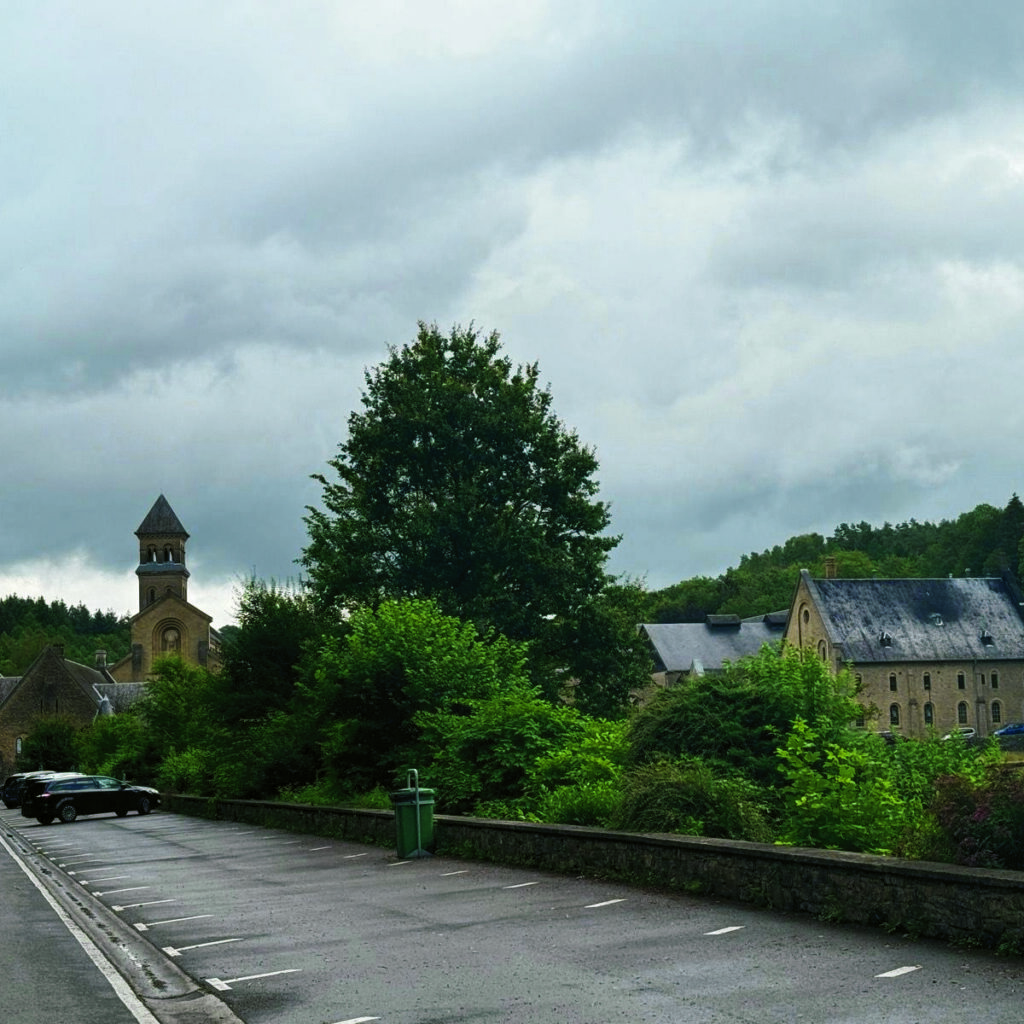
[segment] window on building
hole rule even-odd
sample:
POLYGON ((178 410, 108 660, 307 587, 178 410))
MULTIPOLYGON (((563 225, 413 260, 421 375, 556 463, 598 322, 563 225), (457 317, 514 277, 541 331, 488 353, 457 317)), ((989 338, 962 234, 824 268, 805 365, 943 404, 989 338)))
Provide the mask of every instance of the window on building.
POLYGON ((827 645, 825 641, 821 640, 818 645, 818 652, 820 657, 823 661, 827 661, 827 645))
POLYGON ((148 592, 148 604, 154 603, 156 598, 156 593, 155 588, 150 588, 148 592))
POLYGON ((962 701, 958 704, 957 711, 958 724, 963 725, 967 724, 968 720, 968 707, 967 703, 962 701))
POLYGON ((991 707, 991 718, 993 723, 996 724, 1001 723, 1001 703, 998 701, 993 701, 991 707))
POLYGON ((173 628, 169 628, 163 631, 162 640, 162 651, 171 653, 179 651, 180 645, 180 636, 178 630, 173 628))
POLYGON ((897 677, 895 673, 890 673, 889 678, 889 689, 894 692, 898 690, 897 677))
POLYGON ((993 671, 991 674, 990 679, 991 687, 995 689, 999 687, 999 680, 997 672, 993 671))
POLYGON ((16 738, 15 749, 16 755, 21 755, 23 746, 23 738, 21 737, 16 738))
POLYGON ((926 702, 924 706, 924 724, 930 726, 934 724, 934 710, 932 702, 926 702))
POLYGON ((899 705, 894 703, 890 705, 889 713, 890 725, 895 726, 899 726, 900 722, 900 710, 899 705))
POLYGON ((966 683, 965 674, 962 672, 957 672, 957 683, 958 689, 962 690, 966 689, 966 683))
POLYGON ((931 678, 930 673, 923 673, 923 689, 927 691, 931 691, 931 678))

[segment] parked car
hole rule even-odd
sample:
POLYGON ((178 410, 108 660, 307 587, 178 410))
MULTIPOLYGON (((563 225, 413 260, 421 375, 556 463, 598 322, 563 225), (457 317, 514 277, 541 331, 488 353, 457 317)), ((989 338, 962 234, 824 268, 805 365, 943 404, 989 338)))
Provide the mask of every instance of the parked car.
POLYGON ((44 789, 49 782, 58 780, 84 777, 80 772, 48 772, 37 777, 26 779, 22 784, 20 805, 22 816, 31 818, 35 816, 33 805, 35 796, 44 789))
POLYGON ((24 784, 30 779, 50 776, 54 773, 49 770, 36 770, 38 771, 16 773, 8 776, 0 790, 0 797, 7 808, 12 809, 20 806, 24 784))
POLYGON ((943 740, 949 740, 956 736, 958 736, 964 739, 971 739, 976 737, 977 733, 975 728, 971 727, 960 727, 953 732, 947 734, 942 737, 943 740))
POLYGON ((994 736, 1003 736, 1024 735, 1024 723, 1011 723, 995 731, 994 736))
POLYGON ((69 824, 81 815, 114 813, 121 818, 133 810, 142 816, 160 805, 160 793, 154 788, 134 785, 105 776, 72 775, 39 780, 28 785, 22 810, 23 815, 36 818, 41 824, 48 824, 56 819, 69 824))

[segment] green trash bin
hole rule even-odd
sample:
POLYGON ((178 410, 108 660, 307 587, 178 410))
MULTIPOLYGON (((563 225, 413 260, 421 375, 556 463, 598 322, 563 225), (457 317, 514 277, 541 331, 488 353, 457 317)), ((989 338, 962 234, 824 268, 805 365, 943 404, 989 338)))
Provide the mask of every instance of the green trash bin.
POLYGON ((411 770, 408 775, 407 788, 394 791, 389 794, 395 812, 397 855, 401 859, 431 856, 434 844, 434 790, 419 788, 417 770, 411 770))

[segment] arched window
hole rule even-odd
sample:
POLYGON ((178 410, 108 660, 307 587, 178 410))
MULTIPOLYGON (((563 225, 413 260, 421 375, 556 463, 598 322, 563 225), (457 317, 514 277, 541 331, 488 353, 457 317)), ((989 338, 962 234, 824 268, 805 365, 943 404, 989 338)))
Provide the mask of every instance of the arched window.
POLYGON ((899 705, 894 703, 890 705, 889 713, 890 725, 895 726, 899 726, 900 722, 900 709, 899 705))
POLYGON ((821 640, 818 645, 818 652, 820 657, 823 661, 827 661, 827 645, 825 641, 821 640))
POLYGON ((148 549, 148 562, 157 562, 157 551, 155 546, 151 545, 148 549))
POLYGON ((957 710, 958 722, 961 726, 967 724, 968 720, 968 704, 962 701, 958 705, 957 710))
POLYGON ((934 724, 934 710, 932 702, 926 702, 924 705, 924 724, 930 726, 934 724))
POLYGON ((177 629, 171 627, 163 630, 161 646, 163 652, 172 653, 178 652, 180 648, 180 635, 177 629))
POLYGON ((993 723, 996 724, 1001 723, 1001 705, 999 701, 993 701, 991 707, 991 718, 993 723))
POLYGON ((16 755, 21 755, 23 746, 23 737, 16 737, 15 749, 16 755))
POLYGON ((164 551, 164 562, 175 562, 173 548, 170 545, 166 545, 164 551))
POLYGON ((923 688, 926 692, 931 690, 931 678, 930 673, 923 673, 923 688))
POLYGON ((891 692, 896 692, 898 687, 897 681, 897 677, 895 673, 890 673, 889 678, 889 688, 891 692))

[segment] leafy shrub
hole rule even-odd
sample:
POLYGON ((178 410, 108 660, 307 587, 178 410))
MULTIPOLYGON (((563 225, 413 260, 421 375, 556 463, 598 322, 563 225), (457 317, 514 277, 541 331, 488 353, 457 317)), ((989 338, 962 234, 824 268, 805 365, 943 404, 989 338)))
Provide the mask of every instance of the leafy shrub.
POLYGON ((850 749, 828 741, 802 719, 795 722, 784 746, 778 750, 779 770, 790 784, 782 793, 786 813, 781 841, 795 845, 889 854, 897 846, 902 825, 904 805, 891 783, 885 765, 864 749, 850 749))
POLYGON ((711 767, 696 759, 683 759, 675 762, 661 762, 637 768, 623 775, 621 805, 612 823, 612 827, 635 832, 664 832, 768 842, 773 837, 762 801, 763 795, 756 785, 740 777, 717 777, 711 767))
POLYGON ((604 780, 581 783, 575 786, 563 786, 544 794, 535 804, 537 817, 544 822, 586 826, 609 829, 620 816, 622 794, 618 781, 604 780))
POLYGON ((985 781, 978 783, 962 776, 946 776, 938 780, 936 793, 931 807, 955 863, 973 867, 985 867, 1024 870, 1024 775, 1017 770, 991 770, 985 781))

